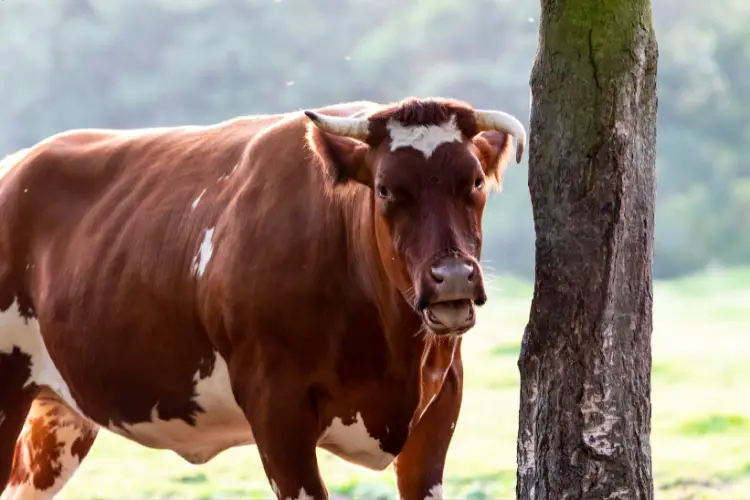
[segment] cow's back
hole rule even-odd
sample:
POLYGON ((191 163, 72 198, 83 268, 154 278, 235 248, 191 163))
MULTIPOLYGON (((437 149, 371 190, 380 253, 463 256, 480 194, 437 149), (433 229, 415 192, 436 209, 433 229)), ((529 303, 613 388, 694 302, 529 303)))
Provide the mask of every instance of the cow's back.
MULTIPOLYGON (((45 234, 66 233, 78 226, 93 224, 100 230, 104 220, 126 208, 129 215, 147 212, 157 198, 160 207, 178 204, 200 187, 194 198, 213 181, 220 188, 240 158, 250 138, 260 130, 278 120, 277 116, 233 120, 209 127, 198 126, 133 130, 75 130, 56 135, 6 158, 2 164, 3 177, 0 181, 0 206, 11 219, 21 216, 28 233, 45 234)), ((0 221, 4 226, 9 221, 5 214, 0 221)), ((12 238, 18 243, 21 234, 15 233, 12 238)))

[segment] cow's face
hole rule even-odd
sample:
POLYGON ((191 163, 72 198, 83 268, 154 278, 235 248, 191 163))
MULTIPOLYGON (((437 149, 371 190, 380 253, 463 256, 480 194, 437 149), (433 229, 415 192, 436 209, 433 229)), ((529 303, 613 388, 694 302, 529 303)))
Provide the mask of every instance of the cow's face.
POLYGON ((513 134, 519 139, 518 160, 526 135, 520 122, 503 113, 474 111, 467 107, 438 101, 410 101, 394 109, 382 111, 363 119, 333 119, 316 115, 311 116, 318 127, 326 131, 326 153, 334 159, 333 170, 338 181, 355 180, 370 187, 373 204, 374 229, 381 262, 388 277, 422 319, 425 326, 435 334, 462 334, 475 325, 475 305, 482 305, 487 299, 481 267, 479 263, 482 243, 482 217, 489 187, 498 184, 513 134), (334 134, 337 130, 326 125, 349 125, 349 133, 334 134), (351 130, 361 130, 358 137, 351 130))

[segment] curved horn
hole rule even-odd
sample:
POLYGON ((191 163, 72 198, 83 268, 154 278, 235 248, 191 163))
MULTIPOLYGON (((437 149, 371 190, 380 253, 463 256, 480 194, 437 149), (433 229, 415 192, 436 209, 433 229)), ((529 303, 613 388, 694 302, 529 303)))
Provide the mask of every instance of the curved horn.
POLYGON ((515 117, 505 112, 494 110, 475 110, 474 115, 477 126, 480 131, 495 130, 507 133, 514 137, 517 141, 516 150, 516 162, 520 163, 524 152, 526 141, 526 132, 522 123, 515 117))
POLYGON ((347 137, 364 141, 369 136, 369 120, 366 118, 356 118, 332 116, 319 114, 312 111, 304 111, 305 115, 313 121, 317 127, 324 131, 335 135, 347 137))

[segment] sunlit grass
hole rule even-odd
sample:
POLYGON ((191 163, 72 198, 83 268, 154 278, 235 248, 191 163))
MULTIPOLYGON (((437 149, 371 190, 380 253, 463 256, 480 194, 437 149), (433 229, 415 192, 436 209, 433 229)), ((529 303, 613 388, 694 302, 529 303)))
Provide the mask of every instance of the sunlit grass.
MULTIPOLYGON (((702 275, 668 283, 657 283, 654 296, 652 449, 657 499, 690 499, 737 500, 750 497, 750 269, 702 275)), ((523 329, 527 321, 532 285, 513 279, 496 278, 491 285, 491 304, 481 311, 478 327, 465 338, 465 393, 463 407, 449 455, 446 470, 446 494, 448 498, 474 499, 514 499, 519 378, 516 363, 523 329)), ((60 497, 67 499, 178 498, 182 499, 271 498, 271 493, 254 446, 229 450, 202 467, 191 466, 170 452, 149 450, 103 431, 85 463, 60 497)), ((351 466, 321 450, 319 456, 323 475, 334 498, 396 499, 392 469, 379 473, 351 466)))

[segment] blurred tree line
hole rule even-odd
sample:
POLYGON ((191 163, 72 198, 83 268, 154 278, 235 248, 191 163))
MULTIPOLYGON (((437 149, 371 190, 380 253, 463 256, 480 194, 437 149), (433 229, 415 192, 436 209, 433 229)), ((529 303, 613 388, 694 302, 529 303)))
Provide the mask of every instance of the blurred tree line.
MULTIPOLYGON (((5 0, 0 3, 0 93, 0 154, 8 153, 64 129, 82 127, 129 127, 214 122, 242 114, 285 111, 356 99, 387 101, 410 96, 446 95, 466 100, 478 107, 505 109, 528 124, 530 102, 528 80, 537 44, 539 1, 531 0, 201 0, 5 0)), ((654 0, 655 24, 660 45, 658 181, 655 276, 672 277, 699 269, 714 261, 725 265, 750 264, 750 63, 750 3, 745 0, 654 0)), ((510 272, 528 277, 533 274, 533 226, 524 164, 510 167, 502 196, 494 196, 488 207, 484 256, 491 274, 510 272)))

